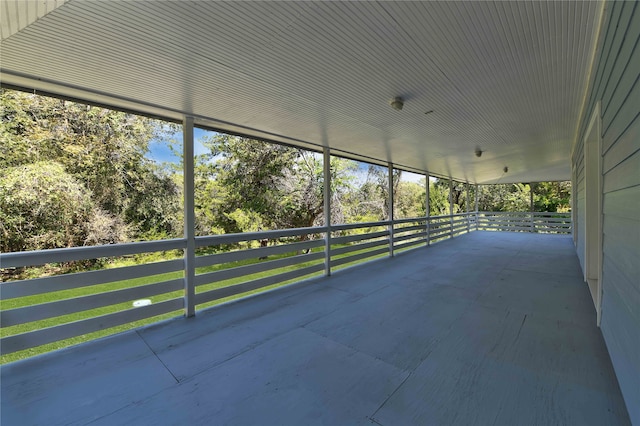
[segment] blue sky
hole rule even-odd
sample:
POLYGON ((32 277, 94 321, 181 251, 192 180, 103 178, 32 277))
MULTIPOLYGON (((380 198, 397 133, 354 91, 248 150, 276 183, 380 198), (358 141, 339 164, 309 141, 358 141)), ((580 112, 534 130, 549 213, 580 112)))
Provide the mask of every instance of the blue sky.
MULTIPOLYGON (((160 140, 152 140, 149 145, 150 152, 147 155, 147 157, 159 163, 167 162, 178 163, 180 157, 174 156, 165 142, 160 140)), ((200 141, 205 137, 215 135, 216 132, 204 130, 196 127, 194 130, 194 151, 196 155, 205 153, 207 150, 200 141)), ((419 182, 425 176, 408 172, 403 172, 401 179, 402 181, 419 182)), ((366 177, 368 164, 359 162, 359 167, 358 174, 363 181, 366 177)), ((172 136, 180 145, 182 141, 182 133, 178 132, 172 136)))
MULTIPOLYGON (((173 155, 170 149, 164 141, 152 140, 149 144, 149 149, 150 151, 147 155, 147 157, 159 163, 168 162, 179 163, 179 158, 173 155)), ((205 153, 206 149, 200 141, 203 137, 213 135, 216 133, 198 128, 194 128, 194 151, 196 155, 205 153)), ((182 140, 182 133, 179 132, 173 135, 175 141, 181 144, 182 140)))

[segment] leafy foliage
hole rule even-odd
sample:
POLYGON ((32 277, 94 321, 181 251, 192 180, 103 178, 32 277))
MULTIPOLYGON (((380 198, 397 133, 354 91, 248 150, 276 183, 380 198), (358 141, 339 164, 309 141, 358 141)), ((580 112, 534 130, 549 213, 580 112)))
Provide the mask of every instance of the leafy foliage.
POLYGON ((536 183, 534 187, 534 210, 540 212, 544 212, 548 211, 553 212, 566 212, 570 211, 571 197, 571 181, 565 181, 563 182, 544 182, 536 183))
POLYGON ((9 167, 0 172, 0 226, 2 230, 2 251, 16 251, 118 242, 124 240, 126 226, 97 207, 93 201, 91 192, 75 178, 64 170, 61 164, 50 161, 41 161, 31 164, 9 167))
MULTIPOLYGON (((3 89, 0 98, 0 213, 3 251, 13 251, 110 243, 128 240, 175 237, 182 234, 182 168, 178 165, 159 165, 147 158, 150 141, 164 140, 176 145, 170 138, 179 130, 178 126, 121 112, 3 89)), ((241 137, 214 133, 200 141, 206 150, 195 158, 195 202, 197 235, 317 226, 324 223, 324 181, 322 156, 305 150, 241 137)), ((386 220, 389 215, 389 172, 387 167, 360 164, 351 160, 331 156, 331 219, 334 224, 386 220)), ((527 184, 479 186, 479 209, 495 211, 529 211, 531 187, 527 184)), ((475 186, 467 200, 467 185, 455 182, 450 195, 448 179, 429 181, 430 215, 449 215, 451 195, 454 213, 475 209, 475 186)), ((403 181, 401 170, 394 170, 392 178, 395 218, 417 217, 425 215, 425 179, 420 183, 403 181)), ((536 183, 534 199, 536 210, 568 210, 570 198, 570 183, 536 183)))
POLYGON ((450 211, 449 194, 449 181, 444 179, 439 179, 434 182, 430 182, 430 189, 429 193, 430 203, 430 215, 448 215, 450 211))
POLYGON ((388 169, 377 165, 369 165, 366 169, 366 174, 363 181, 355 188, 346 195, 344 202, 345 213, 343 222, 351 223, 364 222, 374 222, 384 220, 388 217, 388 202, 385 197, 388 192, 384 187, 388 181, 388 169))
POLYGON ((512 212, 523 211, 530 211, 530 184, 497 184, 495 185, 481 185, 479 189, 479 211, 508 211, 512 212))
POLYGON ((162 138, 167 126, 158 121, 125 113, 32 94, 3 89, 0 93, 0 167, 9 199, 20 198, 20 203, 5 203, 1 212, 6 221, 4 238, 14 250, 114 242, 129 238, 138 239, 147 234, 175 235, 181 228, 178 214, 180 210, 179 191, 171 176, 163 172, 161 168, 145 157, 151 138, 162 138), (43 208, 58 209, 59 231, 53 231, 53 217, 48 218, 31 211, 35 206, 28 201, 39 199, 43 208), (74 220, 65 215, 70 214, 59 199, 78 209, 74 220), (82 232, 71 225, 82 220, 88 223, 82 232), (24 184, 19 185, 12 179, 21 174, 26 174, 24 184), (69 233, 64 239, 59 233, 69 233))
MULTIPOLYGON (((198 219, 200 233, 207 234, 222 232, 240 232, 254 230, 319 226, 323 221, 323 199, 324 183, 322 157, 317 154, 295 148, 223 134, 217 134, 202 141, 208 152, 196 157, 196 215, 198 219)), ((334 203, 333 217, 342 215, 340 200, 350 184, 346 171, 353 168, 353 162, 333 157, 331 163, 332 196, 334 203)))

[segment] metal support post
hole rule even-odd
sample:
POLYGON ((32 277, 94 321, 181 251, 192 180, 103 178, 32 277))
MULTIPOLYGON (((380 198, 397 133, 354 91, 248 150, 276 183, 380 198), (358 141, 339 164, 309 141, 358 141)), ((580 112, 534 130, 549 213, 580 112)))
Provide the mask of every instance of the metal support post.
POLYGON ((475 212, 476 230, 477 232, 479 228, 478 226, 478 222, 479 216, 478 212, 479 198, 479 185, 477 184, 475 184, 475 212))
POLYGON ((325 235, 325 276, 331 276, 331 180, 330 149, 326 146, 323 150, 323 177, 324 185, 323 189, 324 203, 324 215, 326 232, 325 235))
POLYGON ((467 233, 471 232, 470 231, 470 219, 469 215, 470 209, 469 210, 470 199, 469 188, 469 184, 468 182, 465 184, 466 188, 466 209, 467 229, 467 233))
POLYGON ((530 184, 530 217, 530 232, 535 232, 534 210, 534 184, 532 181, 530 184))
POLYGON ((184 254, 184 277, 185 301, 184 308, 186 317, 190 317, 195 315, 195 220, 194 187, 194 121, 193 117, 184 117, 183 122, 183 173, 184 181, 183 185, 184 193, 184 237, 186 241, 186 248, 184 254))
POLYGON ((388 208, 389 226, 388 225, 389 233, 389 254, 392 258, 394 255, 394 204, 393 167, 393 163, 388 163, 388 194, 389 192, 388 200, 389 204, 388 208))
POLYGON ((429 174, 426 174, 426 216, 426 241, 428 247, 430 244, 430 185, 429 174))
POLYGON ((572 236, 573 238, 574 246, 577 246, 577 233, 575 230, 574 224, 576 224, 577 220, 577 196, 576 198, 577 181, 576 170, 572 166, 571 193, 571 223, 570 227, 572 236))
POLYGON ((450 237, 453 238, 453 180, 449 178, 449 201, 450 207, 449 211, 450 217, 450 237))

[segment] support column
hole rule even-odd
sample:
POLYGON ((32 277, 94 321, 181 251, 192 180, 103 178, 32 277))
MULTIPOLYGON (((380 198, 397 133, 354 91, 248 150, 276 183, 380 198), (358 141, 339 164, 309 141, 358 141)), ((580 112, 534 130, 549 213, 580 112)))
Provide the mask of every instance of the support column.
POLYGON ((183 175, 184 181, 183 185, 184 207, 184 237, 186 241, 186 248, 184 254, 184 279, 185 299, 184 308, 186 317, 190 317, 195 315, 195 215, 194 192, 194 121, 193 117, 184 117, 183 122, 183 175))
POLYGON ((331 276, 331 176, 330 153, 330 149, 326 146, 323 150, 323 173, 324 185, 323 189, 324 203, 324 215, 326 232, 325 235, 325 276, 331 276))
POLYGON ((453 238, 453 193, 452 195, 453 187, 453 181, 450 177, 449 182, 449 203, 450 207, 449 211, 450 217, 450 237, 453 238))
POLYGON ((470 221, 469 214, 470 210, 469 206, 470 202, 469 185, 468 181, 465 185, 466 191, 466 209, 467 229, 467 233, 471 232, 470 231, 470 221))
POLYGON ((389 235, 389 254, 392 258, 394 255, 394 202, 393 179, 393 164, 388 162, 388 200, 389 204, 388 209, 389 227, 388 225, 389 235))
POLYGON ((535 232, 534 210, 534 184, 532 181, 530 184, 530 232, 535 232))
POLYGON ((430 244, 430 185, 429 174, 426 174, 426 216, 426 241, 428 247, 430 244))
POLYGON ((572 166, 571 191, 571 223, 570 227, 573 240, 575 248, 577 245, 577 233, 574 226, 577 222, 577 198, 576 194, 577 184, 577 180, 576 171, 574 166, 572 166))
POLYGON ((478 228, 478 219, 479 213, 478 215, 479 196, 479 185, 477 184, 475 184, 475 213, 476 229, 477 232, 478 228))

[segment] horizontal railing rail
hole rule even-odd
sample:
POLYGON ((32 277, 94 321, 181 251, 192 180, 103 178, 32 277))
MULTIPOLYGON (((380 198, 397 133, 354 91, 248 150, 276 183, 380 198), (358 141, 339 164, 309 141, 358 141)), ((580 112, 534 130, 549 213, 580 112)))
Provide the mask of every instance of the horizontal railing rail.
POLYGON ((223 245, 232 245, 258 243, 259 247, 222 252, 196 257, 196 272, 194 285, 196 290, 195 305, 199 309, 226 298, 258 290, 270 286, 314 274, 323 269, 324 252, 312 251, 324 246, 324 238, 313 238, 327 232, 325 226, 232 234, 202 237, 196 237, 196 247, 221 250, 223 245), (299 266, 304 263, 313 263, 305 267, 299 266), (299 239, 291 243, 291 239, 299 239))
POLYGON ((241 233, 215 235, 209 236, 196 237, 196 247, 212 246, 216 245, 231 244, 249 241, 257 240, 286 238, 287 237, 297 237, 310 234, 326 232, 326 227, 310 227, 306 228, 298 228, 241 233))
POLYGON ((388 255, 390 251, 389 247, 391 234, 389 227, 394 225, 389 221, 380 221, 376 222, 372 222, 353 224, 332 225, 331 228, 332 233, 330 243, 329 261, 330 268, 342 267, 359 262, 372 259, 383 256, 388 255))
POLYGON ((438 216, 433 216, 429 217, 429 232, 428 230, 429 243, 434 243, 446 239, 450 238, 452 236, 451 229, 451 221, 454 215, 440 215, 438 216))
POLYGON ((392 221, 384 221, 196 237, 195 282, 187 283, 185 269, 186 239, 178 239, 0 254, 0 267, 4 269, 100 259, 104 260, 100 269, 5 282, 0 285, 0 346, 3 355, 48 344, 52 345, 49 350, 182 314, 188 304, 186 286, 193 286, 195 296, 191 303, 199 310, 225 301, 296 281, 326 274, 331 271, 436 242, 478 229, 495 230, 566 233, 571 232, 571 214, 555 213, 533 213, 472 212, 449 215, 396 219, 392 221), (128 262, 141 264, 127 264, 127 259, 132 256, 142 256, 128 262), (158 261, 145 261, 149 257, 158 261))
POLYGON ((196 238, 196 245, 203 248, 205 243, 208 248, 219 249, 221 244, 236 244, 258 242, 259 247, 231 251, 196 257, 196 271, 195 282, 196 294, 195 303, 197 308, 202 308, 213 302, 283 283, 299 278, 313 276, 324 269, 325 252, 316 250, 325 246, 324 237, 319 237, 328 229, 324 227, 312 227, 251 233, 233 234, 196 238), (283 237, 294 241, 280 241, 283 237))
POLYGON ((1 254, 0 263, 0 268, 8 268, 43 265, 49 263, 58 263, 118 256, 121 256, 179 249, 185 249, 187 240, 181 239, 164 240, 126 243, 107 245, 74 247, 6 253, 1 254))
POLYGON ((477 221, 479 230, 498 231, 526 232, 568 234, 572 232, 571 213, 541 212, 478 212, 477 221))
POLYGON ((427 229, 429 221, 429 218, 411 218, 409 219, 402 219, 394 221, 394 237, 393 242, 395 251, 403 251, 414 247, 420 245, 428 243, 427 237, 428 233, 427 229))
MULTIPOLYGON (((182 295, 184 262, 181 257, 172 259, 135 265, 6 282, 0 284, 0 297, 2 301, 0 320, 2 337, 0 344, 3 355, 132 323, 140 320, 171 314, 178 315, 184 304, 182 295), (134 306, 133 302, 142 300, 141 306, 134 306)), ((181 250, 187 246, 185 240, 176 239, 97 246, 9 253, 0 255, 0 268, 10 268, 99 259, 181 250)))

